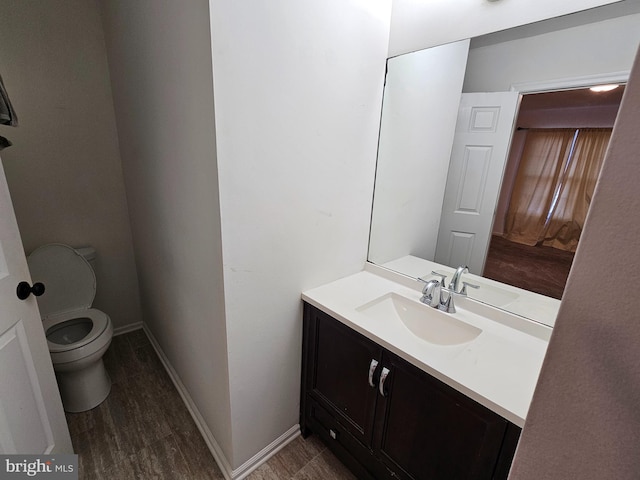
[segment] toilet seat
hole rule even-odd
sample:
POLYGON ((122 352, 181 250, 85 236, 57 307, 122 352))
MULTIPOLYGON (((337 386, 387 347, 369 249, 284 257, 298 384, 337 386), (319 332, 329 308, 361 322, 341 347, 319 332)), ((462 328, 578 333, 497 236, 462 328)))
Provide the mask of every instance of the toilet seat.
MULTIPOLYGON (((66 345, 61 345, 47 340, 54 369, 59 372, 68 366, 83 362, 90 362, 92 359, 101 358, 111 342, 113 334, 113 326, 108 316, 102 312, 94 309, 89 309, 82 312, 76 312, 81 315, 70 315, 63 321, 93 317, 98 314, 97 321, 92 320, 93 324, 91 331, 79 341, 66 345), (100 314, 104 315, 104 318, 99 318, 100 314)), ((59 324, 52 319, 51 327, 59 324)))
POLYGON ((67 312, 47 318, 43 320, 43 328, 44 328, 50 353, 64 352, 82 347, 92 342, 105 331, 109 322, 109 317, 102 311, 95 309, 82 309, 77 311, 67 312), (61 324, 75 320, 81 321, 83 319, 88 319, 92 324, 90 331, 83 337, 76 342, 63 344, 54 342, 49 339, 50 334, 49 330, 61 324))
POLYGON ((72 247, 62 244, 47 244, 36 249, 28 256, 28 264, 33 282, 42 282, 45 286, 45 293, 37 299, 49 350, 54 364, 75 361, 83 355, 89 355, 111 341, 112 329, 110 318, 102 311, 90 308, 95 297, 96 289, 96 281, 95 274, 89 263, 72 247), (84 318, 92 322, 87 334, 75 341, 67 341, 58 343, 49 339, 50 331, 58 325, 64 329, 63 323, 82 323, 84 318))

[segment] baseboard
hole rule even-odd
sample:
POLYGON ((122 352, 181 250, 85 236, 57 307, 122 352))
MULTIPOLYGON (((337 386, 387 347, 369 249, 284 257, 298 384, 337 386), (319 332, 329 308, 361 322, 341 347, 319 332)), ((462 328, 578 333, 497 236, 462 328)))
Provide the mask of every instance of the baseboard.
POLYGON ((250 474, 293 440, 301 434, 299 425, 295 425, 284 433, 238 468, 232 471, 232 476, 233 480, 240 480, 246 477, 250 474))
POLYGON ((143 328, 151 343, 173 383, 180 395, 217 464, 220 468, 226 480, 235 480, 232 476, 232 468, 226 457, 214 437, 193 401, 190 395, 155 338, 146 325, 143 324, 143 328))
POLYGON ((265 462, 300 434, 299 425, 295 425, 235 470, 233 469, 193 401, 189 393, 170 363, 157 341, 146 325, 142 324, 144 331, 161 361, 173 383, 180 395, 210 451, 226 480, 241 480, 265 462))
POLYGON ((113 335, 115 336, 127 333, 143 328, 143 322, 137 322, 123 326, 115 328, 114 327, 113 335))

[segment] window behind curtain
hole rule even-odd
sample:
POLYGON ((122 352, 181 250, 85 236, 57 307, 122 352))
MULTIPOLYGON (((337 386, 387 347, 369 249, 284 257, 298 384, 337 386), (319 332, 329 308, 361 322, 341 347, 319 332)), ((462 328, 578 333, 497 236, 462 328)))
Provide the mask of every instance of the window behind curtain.
POLYGON ((515 181, 505 223, 505 239, 528 245, 540 244, 571 251, 576 249, 611 134, 612 128, 587 128, 583 129, 529 129, 515 181))

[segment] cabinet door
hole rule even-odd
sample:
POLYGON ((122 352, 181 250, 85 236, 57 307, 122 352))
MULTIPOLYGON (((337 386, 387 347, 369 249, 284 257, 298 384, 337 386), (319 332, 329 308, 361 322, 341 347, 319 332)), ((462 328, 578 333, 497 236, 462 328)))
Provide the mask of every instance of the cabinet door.
POLYGON ((305 305, 305 338, 306 350, 305 383, 306 392, 333 414, 336 418, 354 437, 367 446, 371 446, 375 410, 377 378, 380 368, 375 368, 372 377, 373 387, 369 383, 369 374, 373 361, 375 365, 381 361, 382 348, 329 316, 309 305, 305 305))
POLYGON ((377 455, 398 477, 410 479, 449 480, 492 479, 508 421, 392 354, 385 353, 382 365, 388 369, 389 373, 383 384, 385 395, 379 398, 377 407, 374 444, 377 455))

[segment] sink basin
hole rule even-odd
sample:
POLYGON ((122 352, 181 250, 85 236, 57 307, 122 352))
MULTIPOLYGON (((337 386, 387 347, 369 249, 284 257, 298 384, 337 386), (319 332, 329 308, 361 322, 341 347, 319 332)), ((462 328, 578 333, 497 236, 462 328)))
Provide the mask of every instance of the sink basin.
POLYGON ((417 337, 429 343, 440 345, 458 345, 472 341, 480 334, 482 330, 465 322, 461 321, 449 314, 394 293, 389 293, 357 308, 356 310, 377 321, 386 322, 398 320, 405 326, 417 337))

